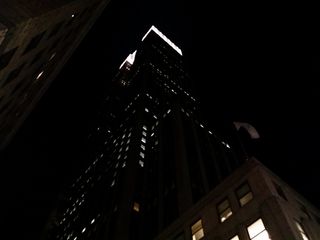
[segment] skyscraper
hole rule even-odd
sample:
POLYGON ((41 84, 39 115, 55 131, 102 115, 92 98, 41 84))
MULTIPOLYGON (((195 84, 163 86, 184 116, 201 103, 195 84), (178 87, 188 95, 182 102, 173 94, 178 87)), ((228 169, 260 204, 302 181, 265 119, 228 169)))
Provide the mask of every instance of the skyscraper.
MULTIPOLYGON (((137 48, 123 61, 102 106, 90 136, 93 152, 93 159, 90 165, 65 193, 48 226, 48 239, 188 239, 253 239, 257 240, 276 239, 297 239, 304 234, 306 239, 312 235, 317 236, 317 232, 309 233, 299 217, 294 228, 289 222, 289 215, 284 216, 286 208, 295 209, 289 204, 287 208, 280 198, 286 196, 287 189, 282 191, 283 183, 275 178, 273 187, 267 171, 253 158, 249 158, 238 138, 236 128, 248 125, 226 123, 214 128, 208 125, 199 111, 197 100, 191 94, 190 83, 191 79, 184 70, 181 50, 153 25, 142 39, 137 48), (277 228, 271 223, 274 216, 277 221, 286 220, 282 228, 277 228), (279 234, 290 225, 288 232, 279 234), (276 212, 268 215, 269 208, 276 212)), ((316 219, 319 213, 308 205, 308 211, 312 212, 312 218, 316 219)), ((296 193, 292 193, 292 200, 296 193)))
POLYGON ((0 149, 3 149, 10 141, 19 127, 46 90, 53 79, 55 78, 95 21, 109 2, 109 0, 96 0, 92 1, 84 0, 59 0, 49 1, 33 0, 27 1, 5 0, 1 0, 0 5, 0 143, 0 149))
POLYGON ((145 35, 137 49, 121 65, 119 71, 113 80, 113 86, 103 104, 98 121, 97 126, 91 134, 91 138, 95 147, 95 159, 92 164, 73 186, 56 230, 67 236, 76 237, 80 234, 96 234, 114 239, 126 239, 132 237, 150 239, 155 236, 193 205, 235 169, 244 159, 240 149, 229 133, 225 136, 209 128, 199 114, 196 100, 187 89, 191 79, 182 67, 182 51, 155 27, 151 27, 145 35), (72 231, 76 225, 83 228, 77 232, 72 231), (97 224, 92 228, 88 221, 93 221, 97 224), (83 211, 91 214, 82 215, 83 211))

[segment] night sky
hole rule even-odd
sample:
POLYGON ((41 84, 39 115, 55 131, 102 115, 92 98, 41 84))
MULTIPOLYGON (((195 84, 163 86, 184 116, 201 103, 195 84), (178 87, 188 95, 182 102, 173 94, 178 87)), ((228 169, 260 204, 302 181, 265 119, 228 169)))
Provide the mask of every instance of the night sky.
POLYGON ((320 98, 320 88, 314 85, 314 80, 319 78, 319 58, 310 59, 303 57, 301 37, 295 30, 299 23, 287 13, 266 5, 247 6, 228 3, 222 5, 166 0, 159 1, 135 0, 127 1, 119 0, 110 4, 63 70, 26 121, 11 144, 2 155, 1 180, 3 201, 2 208, 6 229, 17 235, 9 239, 37 239, 52 207, 55 205, 58 193, 62 190, 89 164, 87 148, 87 139, 90 123, 107 87, 122 61, 134 50, 141 38, 151 25, 154 25, 183 50, 186 68, 194 81, 194 94, 200 102, 201 111, 206 112, 208 123, 222 117, 249 122, 257 129, 261 136, 259 143, 259 157, 268 167, 313 203, 320 208, 320 191, 318 185, 320 178, 318 163, 320 159, 319 154, 320 118, 318 113, 320 98))

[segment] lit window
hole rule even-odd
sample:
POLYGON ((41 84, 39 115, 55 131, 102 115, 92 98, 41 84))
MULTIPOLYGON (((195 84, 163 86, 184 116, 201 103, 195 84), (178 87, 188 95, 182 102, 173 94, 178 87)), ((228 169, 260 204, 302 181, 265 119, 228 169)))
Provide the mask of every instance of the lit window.
POLYGON ((204 128, 203 124, 200 124, 200 127, 203 128, 204 128))
POLYGON ((149 112, 148 108, 145 108, 145 112, 149 112))
POLYGON ((202 225, 202 221, 201 219, 196 222, 196 223, 191 226, 192 236, 192 240, 198 240, 203 238, 204 237, 204 233, 202 225))
POLYGON ((49 61, 51 61, 56 55, 56 53, 54 53, 50 56, 49 61))
POLYGON ((146 136, 147 134, 144 130, 142 133, 143 136, 146 136))
POLYGON ((140 210, 140 204, 136 202, 134 202, 133 206, 133 210, 137 212, 141 211, 140 210))
POLYGON ((168 109, 167 113, 168 115, 171 111, 171 109, 168 109))
POLYGON ((260 219, 259 219, 253 223, 249 226, 247 228, 248 233, 250 238, 250 240, 270 240, 270 238, 268 234, 267 230, 266 230, 262 220, 260 219))
POLYGON ((129 150, 129 146, 127 146, 125 150, 126 151, 128 151, 129 150))
POLYGON ((141 140, 143 143, 146 143, 146 140, 143 136, 141 140))
POLYGON ((236 194, 237 196, 241 207, 248 203, 249 202, 253 199, 253 195, 248 184, 249 183, 245 183, 239 187, 236 191, 236 194))
POLYGON ((41 71, 37 76, 36 78, 37 80, 43 75, 44 71, 41 71))
POLYGON ((83 228, 82 231, 83 234, 86 230, 86 228, 83 228))
POLYGON ((150 136, 152 137, 154 134, 153 132, 150 136))
POLYGON ((211 131, 207 131, 210 132, 208 133, 212 135, 212 132, 211 131))
POLYGON ((239 240, 239 239, 238 235, 236 235, 229 240, 239 240))
POLYGON ((143 128, 146 132, 147 130, 147 128, 145 124, 143 127, 143 128))
POLYGON ((143 159, 145 156, 146 155, 142 152, 140 152, 140 155, 143 159))
POLYGON ((306 233, 301 223, 296 221, 295 221, 297 228, 303 240, 309 240, 309 238, 306 233))
POLYGON ((95 219, 92 219, 91 223, 92 225, 95 221, 95 219))
POLYGON ((220 203, 217 207, 221 223, 222 222, 223 222, 232 215, 232 211, 228 199, 226 199, 220 203))
POLYGON ((131 135, 131 131, 128 135, 129 138, 131 135))
POLYGON ((145 150, 145 146, 143 145, 141 145, 141 147, 144 151, 145 150))
POLYGON ((144 162, 141 160, 139 160, 139 165, 142 167, 144 167, 144 162))
POLYGON ((126 162, 123 162, 122 167, 123 168, 126 166, 126 162))
POLYGON ((158 145, 158 141, 159 140, 155 141, 155 145, 158 145))
POLYGON ((130 142, 130 139, 128 139, 127 144, 131 143, 130 142))
POLYGON ((113 180, 110 186, 113 187, 115 184, 115 180, 113 180))
POLYGON ((230 148, 230 145, 227 143, 222 141, 222 144, 226 146, 228 148, 230 148))

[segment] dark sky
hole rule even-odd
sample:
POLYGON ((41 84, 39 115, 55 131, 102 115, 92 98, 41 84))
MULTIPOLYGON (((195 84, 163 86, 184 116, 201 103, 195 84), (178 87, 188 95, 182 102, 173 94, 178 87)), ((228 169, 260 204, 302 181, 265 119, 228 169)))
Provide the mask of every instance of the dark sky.
POLYGON ((63 190, 88 163, 86 147, 89 122, 92 118, 105 89, 121 63, 135 47, 149 27, 153 24, 183 50, 186 67, 194 80, 195 96, 200 100, 201 108, 207 112, 209 122, 224 116, 251 123, 260 132, 260 155, 265 164, 308 199, 320 208, 320 191, 318 185, 320 178, 318 173, 320 128, 318 112, 320 99, 320 89, 314 83, 319 76, 315 69, 316 62, 303 56, 302 46, 303 40, 296 30, 300 23, 288 13, 267 5, 248 6, 244 5, 201 3, 166 0, 159 1, 135 0, 127 1, 120 0, 112 2, 75 53, 58 78, 54 82, 20 130, 13 142, 2 155, 1 179, 4 204, 1 211, 8 230, 18 235, 9 239, 37 239, 52 207, 55 203, 59 191, 63 190), (18 225, 20 230, 16 231, 18 225))

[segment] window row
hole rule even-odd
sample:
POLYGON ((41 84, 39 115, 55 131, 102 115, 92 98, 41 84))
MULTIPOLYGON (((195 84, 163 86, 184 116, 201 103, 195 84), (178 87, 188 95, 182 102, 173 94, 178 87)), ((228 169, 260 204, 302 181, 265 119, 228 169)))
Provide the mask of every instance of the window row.
MULTIPOLYGON (((268 240, 272 239, 269 236, 269 235, 261 218, 260 218, 248 226, 247 226, 246 230, 250 240, 268 240)), ((191 228, 192 240, 199 240, 204 238, 205 234, 202 224, 202 220, 200 219, 195 223, 191 226, 191 228)), ((239 236, 237 234, 228 240, 240 240, 239 236)))
MULTIPOLYGON (((242 207, 252 200, 253 199, 253 195, 251 190, 250 187, 246 181, 244 184, 243 184, 238 188, 237 188, 235 192, 240 206, 242 207)), ((219 216, 220 222, 224 222, 227 219, 232 215, 232 209, 228 198, 225 198, 224 200, 220 202, 217 206, 217 211, 219 216)))

